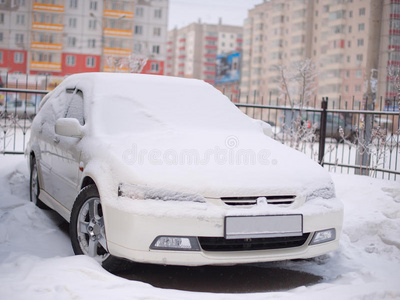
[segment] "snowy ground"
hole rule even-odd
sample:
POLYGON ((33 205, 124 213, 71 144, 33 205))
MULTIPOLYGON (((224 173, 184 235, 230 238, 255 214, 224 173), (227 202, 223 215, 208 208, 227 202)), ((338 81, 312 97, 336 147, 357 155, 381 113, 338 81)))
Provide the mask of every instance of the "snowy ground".
MULTIPOLYGON (((345 220, 340 249, 333 253, 313 260, 284 262, 247 266, 241 268, 221 267, 217 273, 213 267, 200 269, 211 282, 221 280, 221 274, 228 274, 232 270, 243 270, 243 281, 237 280, 231 285, 246 284, 246 277, 252 272, 265 270, 265 274, 271 274, 270 287, 264 290, 247 288, 242 290, 255 292, 246 294, 247 299, 400 299, 400 183, 350 175, 333 174, 338 196, 343 200, 345 207, 345 220), (297 281, 305 273, 304 278, 311 278, 309 282, 297 281), (288 281, 282 286, 279 281, 288 281)), ((66 224, 53 212, 40 210, 30 203, 28 187, 29 179, 27 166, 22 156, 0 156, 0 299, 86 299, 90 298, 106 299, 242 299, 244 294, 217 293, 184 291, 172 285, 161 288, 153 286, 133 273, 123 275, 130 280, 106 272, 94 261, 87 257, 73 255, 66 229, 66 224)), ((156 273, 162 268, 153 266, 140 266, 147 270, 148 277, 162 276, 156 273)), ((175 273, 171 273, 169 277, 183 278, 175 273)), ((170 269, 187 272, 188 269, 170 269)))

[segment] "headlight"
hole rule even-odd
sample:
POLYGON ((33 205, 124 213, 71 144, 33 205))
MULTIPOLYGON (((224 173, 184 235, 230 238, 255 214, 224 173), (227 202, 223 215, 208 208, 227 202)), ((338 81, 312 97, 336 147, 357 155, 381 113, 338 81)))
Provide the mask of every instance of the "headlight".
POLYGON ((306 201, 312 200, 317 198, 328 199, 334 198, 336 197, 335 190, 333 184, 329 185, 331 186, 326 186, 326 187, 315 190, 308 194, 306 201))
POLYGON ((206 202, 204 198, 200 195, 196 194, 184 193, 167 190, 163 189, 159 189, 134 185, 128 184, 120 184, 118 188, 118 197, 126 197, 137 200, 146 200, 146 199, 150 200, 173 201, 196 202, 202 203, 206 202))

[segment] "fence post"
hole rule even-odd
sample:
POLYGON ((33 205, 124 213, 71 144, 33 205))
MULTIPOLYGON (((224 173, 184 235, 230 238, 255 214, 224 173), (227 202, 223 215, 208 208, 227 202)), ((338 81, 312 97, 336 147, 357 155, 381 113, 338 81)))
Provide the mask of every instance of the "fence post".
POLYGON ((319 144, 318 161, 321 166, 325 165, 324 164, 325 143, 326 135, 326 131, 327 113, 328 101, 328 97, 322 98, 321 107, 322 109, 320 121, 320 133, 319 144))

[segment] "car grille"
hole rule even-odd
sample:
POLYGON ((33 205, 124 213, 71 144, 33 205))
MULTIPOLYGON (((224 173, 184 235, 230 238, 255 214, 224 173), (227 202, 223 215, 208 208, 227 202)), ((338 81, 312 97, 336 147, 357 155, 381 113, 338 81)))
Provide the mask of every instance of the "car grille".
POLYGON ((261 238, 245 239, 227 239, 219 237, 198 237, 202 249, 206 251, 240 251, 263 250, 282 249, 302 246, 307 240, 310 234, 311 233, 305 233, 301 236, 289 237, 261 238))
POLYGON ((245 197, 222 197, 221 199, 225 204, 233 206, 244 205, 253 205, 257 204, 257 199, 261 197, 265 197, 267 199, 267 203, 269 204, 282 205, 288 205, 293 203, 296 196, 294 195, 275 195, 273 196, 267 196, 245 197))

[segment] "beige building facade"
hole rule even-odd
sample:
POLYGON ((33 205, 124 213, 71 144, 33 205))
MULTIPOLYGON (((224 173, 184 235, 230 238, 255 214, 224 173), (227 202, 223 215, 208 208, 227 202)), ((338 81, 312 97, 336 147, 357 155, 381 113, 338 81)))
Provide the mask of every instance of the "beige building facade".
POLYGON ((392 26, 397 26, 397 17, 400 26, 400 16, 393 13, 400 8, 400 1, 396 0, 300 0, 296 1, 272 0, 263 2, 250 10, 244 25, 244 37, 241 88, 242 96, 260 95, 278 97, 280 76, 277 66, 290 67, 306 58, 311 58, 315 64, 317 74, 315 95, 320 101, 322 97, 329 97, 331 105, 339 100, 355 103, 355 107, 365 104, 366 96, 376 99, 376 107, 380 101, 384 103, 387 98, 394 95, 387 80, 387 68, 390 60, 395 63, 400 62, 400 52, 397 60, 397 51, 400 51, 400 35, 396 38, 397 33, 392 26))
POLYGON ((194 23, 179 29, 176 28, 168 32, 167 58, 166 75, 201 79, 212 84, 215 84, 216 68, 216 58, 218 54, 240 51, 242 47, 242 27, 238 26, 223 25, 221 21, 217 24, 205 24, 200 22, 194 23))

